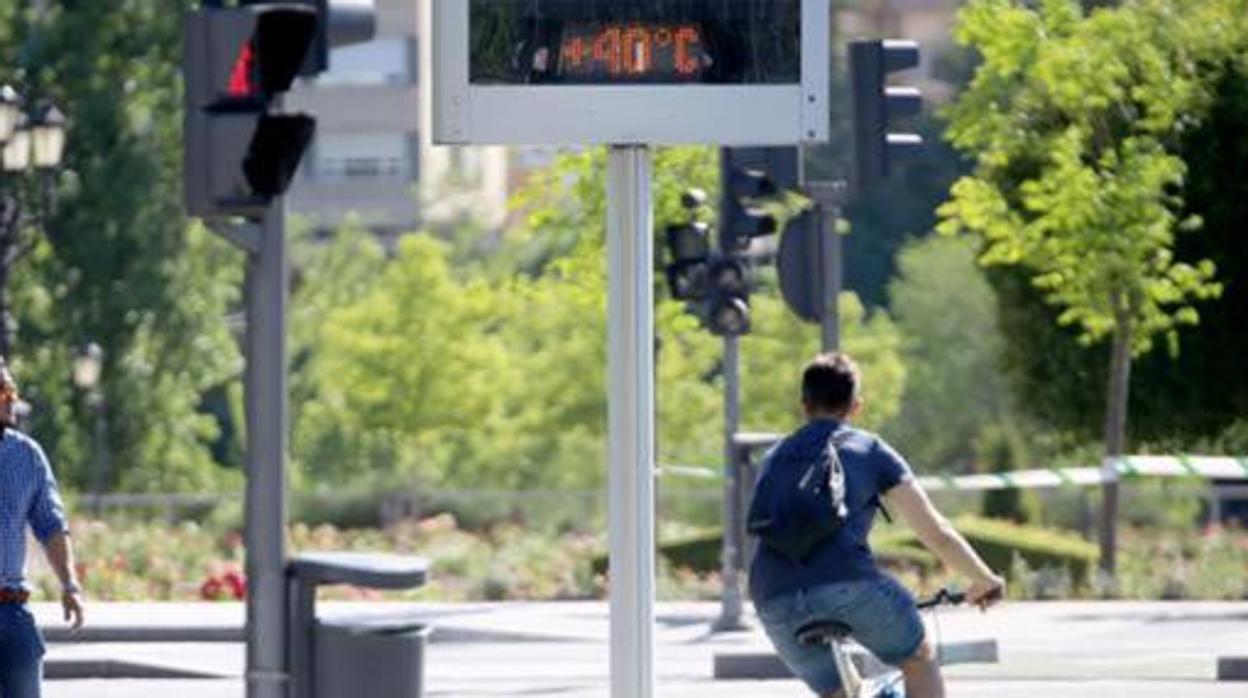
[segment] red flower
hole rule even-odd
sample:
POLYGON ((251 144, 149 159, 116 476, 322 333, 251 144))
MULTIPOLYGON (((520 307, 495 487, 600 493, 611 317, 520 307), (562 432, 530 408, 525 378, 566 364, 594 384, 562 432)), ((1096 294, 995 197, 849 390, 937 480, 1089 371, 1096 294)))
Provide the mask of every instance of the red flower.
POLYGON ((232 570, 224 574, 223 580, 231 595, 236 600, 245 600, 247 593, 247 584, 245 576, 240 572, 232 570))
POLYGON ((213 601, 219 600, 225 592, 224 584, 220 578, 214 576, 209 578, 201 585, 200 592, 201 596, 204 600, 213 601))

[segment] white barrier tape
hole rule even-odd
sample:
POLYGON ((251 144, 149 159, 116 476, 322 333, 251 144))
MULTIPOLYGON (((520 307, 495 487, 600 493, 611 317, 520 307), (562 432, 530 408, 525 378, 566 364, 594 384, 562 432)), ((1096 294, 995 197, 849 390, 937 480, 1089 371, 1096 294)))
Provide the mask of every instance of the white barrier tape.
MULTIPOLYGON (((1105 470, 1099 467, 1054 468, 959 476, 945 474, 920 477, 918 481, 924 489, 931 491, 951 490, 974 491, 1009 489, 1033 489, 1099 486, 1108 480, 1105 470)), ((1211 457, 1182 455, 1178 456, 1130 456, 1117 459, 1114 470, 1120 478, 1154 477, 1169 478, 1183 477, 1209 479, 1248 479, 1248 457, 1211 457)), ((723 474, 712 469, 687 466, 664 466, 663 472, 703 479, 718 479, 723 474)))

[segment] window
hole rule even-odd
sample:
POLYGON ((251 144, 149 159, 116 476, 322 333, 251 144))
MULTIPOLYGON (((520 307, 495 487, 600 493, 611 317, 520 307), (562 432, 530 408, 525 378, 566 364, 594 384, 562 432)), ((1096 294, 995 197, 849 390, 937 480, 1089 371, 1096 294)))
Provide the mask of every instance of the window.
POLYGON ((412 42, 405 38, 385 38, 358 45, 331 49, 329 58, 330 70, 317 78, 316 84, 324 86, 341 86, 350 85, 367 86, 412 84, 413 80, 411 57, 412 42))
POLYGON ((313 152, 313 163, 307 175, 319 181, 365 180, 412 181, 415 177, 413 137, 407 133, 331 134, 318 135, 313 152))

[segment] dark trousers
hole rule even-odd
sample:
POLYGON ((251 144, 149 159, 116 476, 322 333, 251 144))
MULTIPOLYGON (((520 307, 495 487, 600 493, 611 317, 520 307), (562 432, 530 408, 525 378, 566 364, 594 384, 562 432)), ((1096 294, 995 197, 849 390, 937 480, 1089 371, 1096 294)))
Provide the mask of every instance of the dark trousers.
POLYGON ((40 698, 44 650, 44 644, 32 614, 24 604, 0 604, 0 698, 40 698))

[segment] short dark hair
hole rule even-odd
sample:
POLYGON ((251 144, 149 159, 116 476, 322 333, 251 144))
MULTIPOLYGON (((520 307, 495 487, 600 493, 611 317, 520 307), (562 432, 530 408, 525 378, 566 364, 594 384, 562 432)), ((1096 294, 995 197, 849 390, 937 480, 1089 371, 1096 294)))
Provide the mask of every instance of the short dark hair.
POLYGON ((802 381, 802 399, 807 408, 842 413, 850 409, 859 395, 861 381, 859 370, 855 362, 846 354, 838 352, 817 355, 804 369, 802 381))

